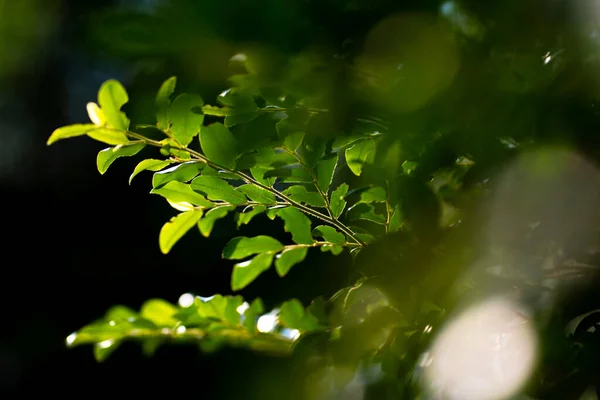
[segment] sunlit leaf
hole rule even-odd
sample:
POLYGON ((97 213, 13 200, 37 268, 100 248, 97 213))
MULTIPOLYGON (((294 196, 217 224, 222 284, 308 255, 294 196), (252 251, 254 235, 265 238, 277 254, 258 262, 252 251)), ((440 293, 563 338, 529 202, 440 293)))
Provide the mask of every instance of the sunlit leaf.
POLYGON ((202 174, 204 176, 212 176, 217 177, 223 179, 231 180, 235 180, 239 181, 241 177, 233 173, 223 170, 217 170, 209 166, 206 166, 203 171, 202 174))
POLYGON ((93 351, 94 357, 97 362, 102 362, 105 360, 119 347, 120 343, 119 341, 109 339, 109 340, 99 342, 94 344, 93 351))
POLYGON ((318 162, 316 169, 318 186, 324 193, 328 193, 330 184, 331 184, 334 174, 338 160, 338 156, 327 159, 323 159, 318 162))
POLYGON ((122 146, 110 147, 99 152, 97 156, 97 168, 100 174, 104 174, 110 166, 117 158, 122 157, 127 157, 135 155, 145 147, 145 143, 135 143, 137 144, 126 145, 122 146))
POLYGON ((270 169, 266 167, 260 166, 255 166, 249 169, 251 173, 253 178, 263 185, 271 187, 275 182, 276 181, 276 177, 270 176, 272 177, 265 177, 265 175, 270 169))
POLYGON ((93 124, 98 127, 105 126, 106 120, 102 111, 98 105, 94 102, 88 102, 86 105, 86 109, 88 113, 88 116, 93 124))
POLYGON ((278 178, 281 182, 290 183, 312 183, 313 181, 312 175, 305 169, 298 165, 293 165, 280 168, 270 169, 263 174, 264 178, 269 178, 274 177, 278 178))
POLYGON ((80 136, 84 135, 91 130, 97 127, 93 124, 74 124, 55 129, 47 141, 47 145, 50 145, 54 143, 59 140, 80 136))
POLYGON ((332 213, 335 218, 339 218, 342 214, 345 208, 347 202, 344 198, 348 191, 349 187, 346 183, 342 183, 331 195, 330 202, 330 206, 332 213))
POLYGON ((262 188, 255 185, 249 184, 238 186, 237 190, 245 194, 249 198, 253 201, 264 204, 271 205, 276 204, 276 199, 274 194, 262 188))
POLYGON ((307 254, 308 249, 305 247, 297 247, 295 248, 288 248, 276 256, 275 265, 277 273, 280 277, 284 277, 290 270, 293 266, 303 261, 307 254))
POLYGON ((326 148, 326 141, 322 138, 318 137, 314 137, 309 139, 305 137, 305 139, 299 147, 297 151, 302 160, 304 164, 313 169, 322 158, 326 148))
POLYGON ((111 145, 127 144, 130 141, 123 131, 107 128, 96 128, 87 132, 88 137, 106 144, 111 145))
POLYGON ((320 225, 315 228, 312 233, 314 237, 322 237, 326 241, 335 244, 345 244, 346 240, 345 236, 334 228, 330 226, 324 225, 320 225))
POLYGON ((177 307, 166 301, 161 299, 150 299, 143 304, 140 310, 140 316, 152 322, 157 326, 172 327, 178 322, 173 316, 177 313, 177 307))
POLYGON ((230 259, 242 259, 255 254, 264 253, 274 253, 283 250, 284 246, 278 241, 272 237, 261 235, 262 236, 250 237, 235 237, 228 242, 223 250, 223 258, 230 259))
POLYGON ((348 166, 355 175, 360 176, 362 172, 364 164, 373 163, 375 158, 375 152, 376 146, 374 140, 370 139, 366 139, 356 143, 350 147, 346 149, 345 155, 347 164, 348 166))
POLYGON ((199 96, 185 93, 178 96, 168 108, 168 119, 171 125, 170 131, 174 139, 183 146, 187 146, 200 131, 204 120, 204 115, 192 112, 192 108, 204 105, 203 99, 199 96))
POLYGON ((260 274, 269 269, 272 263, 274 255, 273 253, 262 253, 251 259, 234 265, 231 281, 231 287, 233 291, 241 290, 257 278, 260 274))
POLYGON ((98 103, 103 113, 109 127, 115 128, 124 131, 128 130, 130 121, 122 111, 120 111, 121 107, 128 102, 129 98, 125 89, 121 84, 121 83, 115 80, 108 80, 101 85, 98 94, 98 103))
POLYGON ((251 303, 249 308, 244 312, 244 319, 242 323, 244 327, 248 330, 252 332, 257 332, 256 325, 257 320, 264 312, 264 305, 261 299, 257 298, 251 303))
POLYGON ((275 213, 284 220, 284 227, 285 231, 291 233, 294 242, 300 244, 312 244, 314 241, 311 232, 311 221, 306 215, 296 208, 290 207, 280 209, 275 213))
POLYGON ((213 123, 213 124, 203 127, 200 134, 200 141, 203 152, 210 160, 227 168, 234 169, 237 155, 236 152, 236 141, 229 129, 222 124, 218 123, 213 123))
POLYGON ((325 202, 323 198, 319 193, 315 192, 309 192, 305 186, 300 185, 296 185, 290 187, 283 191, 284 195, 285 194, 293 200, 310 206, 317 207, 326 207, 325 202))
POLYGON ((167 254, 176 243, 199 221, 203 214, 203 210, 194 210, 190 211, 184 212, 174 217, 162 227, 159 236, 159 244, 162 253, 167 254))
POLYGON ((252 207, 250 211, 243 212, 241 213, 237 213, 235 217, 237 226, 239 228, 240 226, 245 225, 251 222, 251 221, 255 216, 265 212, 266 208, 266 206, 254 206, 256 207, 252 207))
POLYGON ((196 161, 191 161, 182 163, 162 171, 157 172, 153 175, 152 184, 155 189, 171 181, 186 182, 196 177, 205 166, 204 163, 196 161))
POLYGON ((147 159, 140 162, 135 168, 129 179, 129 185, 132 181, 135 176, 136 176, 141 172, 146 170, 156 172, 154 171, 159 171, 173 163, 173 161, 169 160, 151 159, 147 159))
POLYGON ((212 230, 216 221, 225 217, 229 212, 234 210, 236 208, 232 206, 221 206, 210 209, 198 223, 199 230, 204 237, 209 237, 212 230))
POLYGON ((235 205, 242 205, 247 203, 247 199, 244 194, 236 190, 224 180, 214 176, 207 176, 203 175, 196 178, 191 182, 191 186, 194 190, 205 194, 210 200, 217 201, 223 201, 235 205))
POLYGON ((193 190, 189 184, 176 181, 171 181, 158 188, 152 189, 150 193, 159 195, 175 203, 189 203, 196 206, 209 208, 215 205, 203 196, 193 190))
POLYGON ((158 92, 155 100, 157 125, 159 129, 166 130, 169 126, 168 112, 168 108, 171 103, 170 98, 175 89, 177 79, 173 76, 164 81, 161 86, 158 92))

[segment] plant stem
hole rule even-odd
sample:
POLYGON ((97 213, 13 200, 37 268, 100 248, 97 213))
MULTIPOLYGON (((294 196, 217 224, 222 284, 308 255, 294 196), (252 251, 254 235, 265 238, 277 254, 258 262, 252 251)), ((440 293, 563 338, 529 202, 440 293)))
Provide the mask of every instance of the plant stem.
MULTIPOLYGON (((240 171, 235 171, 220 165, 213 162, 197 151, 179 145, 174 147, 179 150, 187 152, 192 156, 209 166, 218 170, 222 170, 236 175, 246 182, 259 187, 272 193, 283 201, 297 208, 307 214, 322 220, 335 227, 353 240, 361 247, 366 246, 366 243, 356 237, 353 231, 336 219, 295 201, 289 197, 275 189, 269 186, 264 185, 247 174, 240 171)), ((129 131, 124 131, 126 135, 135 139, 141 140, 151 145, 159 148, 163 147, 163 143, 147 138, 142 135, 129 131)))

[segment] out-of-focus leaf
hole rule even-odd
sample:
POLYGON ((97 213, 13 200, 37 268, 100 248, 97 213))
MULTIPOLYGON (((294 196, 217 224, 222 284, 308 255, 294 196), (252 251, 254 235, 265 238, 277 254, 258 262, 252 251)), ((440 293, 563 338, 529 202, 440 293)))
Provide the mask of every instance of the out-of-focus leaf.
POLYGON ((347 165, 355 175, 360 176, 362 172, 364 164, 369 164, 374 163, 376 146, 374 140, 370 139, 366 139, 356 143, 346 149, 345 154, 347 165))
POLYGON ((150 299, 143 304, 140 310, 140 316, 152 322, 159 327, 173 327, 178 321, 173 317, 177 312, 177 307, 166 301, 161 299, 150 299))

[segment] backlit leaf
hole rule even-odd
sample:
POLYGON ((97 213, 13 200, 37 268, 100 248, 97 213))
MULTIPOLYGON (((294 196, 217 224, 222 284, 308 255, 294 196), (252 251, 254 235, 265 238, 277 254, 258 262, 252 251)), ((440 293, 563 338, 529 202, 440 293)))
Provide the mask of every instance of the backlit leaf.
POLYGON ((271 205, 276 204, 276 199, 274 194, 262 188, 255 185, 249 184, 244 185, 240 186, 236 190, 240 191, 253 201, 264 204, 271 205))
POLYGON ((275 265, 277 273, 280 277, 284 277, 290 270, 293 266, 301 262, 305 259, 308 249, 305 247, 298 247, 286 249, 282 252, 276 256, 275 265))
POLYGON ((241 290, 257 278, 260 274, 269 269, 272 263, 274 255, 273 253, 262 253, 251 259, 234 265, 234 267, 231 279, 231 287, 233 291, 241 290))
POLYGON ((229 212, 234 210, 236 208, 232 206, 221 206, 210 209, 198 223, 199 230, 204 237, 209 237, 212 230, 216 221, 225 217, 229 212))
POLYGON ((145 143, 135 143, 137 144, 126 145, 122 146, 110 147, 99 152, 97 156, 97 168, 100 174, 104 174, 110 166, 117 158, 122 157, 127 157, 135 155, 145 147, 145 143))
POLYGON ((290 187, 283 191, 284 195, 285 194, 293 200, 310 206, 317 207, 325 207, 325 201, 319 193, 315 192, 309 192, 305 186, 300 185, 296 185, 290 187))
POLYGON ((382 187, 372 187, 365 190, 360 193, 360 198, 359 202, 365 203, 380 202, 385 202, 387 198, 386 190, 382 187))
POLYGON ((255 216, 262 213, 266 211, 266 206, 254 206, 256 207, 252 207, 250 211, 243 212, 241 213, 237 213, 235 217, 237 227, 239 228, 240 226, 248 224, 255 216))
POLYGON ((128 102, 129 98, 125 89, 121 84, 121 83, 115 80, 108 80, 101 85, 98 94, 98 103, 103 113, 109 127, 115 128, 124 131, 128 130, 130 121, 122 111, 120 111, 121 107, 128 102))
POLYGON ((196 206, 209 208, 215 205, 212 202, 208 201, 205 197, 193 190, 189 184, 176 181, 171 181, 158 188, 152 189, 150 193, 159 195, 175 203, 188 203, 196 206))
POLYGON ((93 139, 109 145, 127 144, 130 141, 123 131, 107 128, 98 128, 88 131, 87 133, 88 136, 93 139))
POLYGON ((342 183, 331 195, 330 202, 330 206, 332 213, 335 218, 339 218, 342 214, 345 208, 347 202, 344 198, 348 191, 349 187, 346 183, 342 183))
POLYGON ((150 299, 143 304, 140 310, 140 316, 152 322, 159 327, 173 327, 178 321, 173 317, 177 312, 178 310, 176 306, 162 299, 150 299))
POLYGON ((271 252, 272 253, 283 250, 284 246, 278 241, 272 237, 261 235, 262 236, 250 237, 235 237, 228 242, 223 250, 223 258, 230 259, 243 259, 255 254, 271 252))
POLYGON ((192 112, 192 108, 204 105, 203 99, 199 96, 185 93, 178 96, 168 108, 168 119, 171 125, 170 130, 174 139, 183 146, 187 146, 200 131, 204 120, 204 115, 192 112))
POLYGON ((184 212, 174 217, 162 227, 159 236, 159 245, 162 253, 167 254, 176 243, 199 221, 203 214, 203 210, 193 210, 184 212))
POLYGON ((159 129, 165 130, 169 127, 168 112, 168 108, 171 103, 170 98, 175 89, 177 79, 173 76, 164 81, 159 90, 157 94, 155 102, 156 110, 156 115, 157 125, 159 129))
POLYGON ((152 184, 154 188, 159 187, 170 181, 186 182, 196 177, 205 166, 204 163, 196 161, 191 161, 182 163, 162 171, 157 172, 153 175, 152 184))
POLYGON ((346 241, 345 235, 339 232, 333 227, 324 225, 320 225, 315 228, 312 233, 314 237, 322 237, 326 241, 335 244, 344 244, 346 241))
POLYGON ((347 165, 355 175, 360 176, 362 172, 364 164, 373 163, 375 158, 375 150, 376 148, 374 140, 370 139, 366 139, 356 143, 350 147, 346 149, 345 154, 347 165))
POLYGON ((50 145, 54 143, 59 140, 80 136, 84 135, 91 130, 97 127, 93 124, 74 124, 55 129, 47 141, 47 145, 50 145))
POLYGON ((202 128, 200 135, 200 141, 203 152, 210 160, 227 168, 231 169, 235 169, 236 151, 236 141, 229 129, 222 124, 218 123, 214 123, 202 128))
POLYGON ((380 214, 375 214, 375 207, 371 204, 360 203, 348 209, 348 218, 351 220, 365 220, 373 222, 379 224, 386 224, 386 217, 380 214))
POLYGON ((196 178, 191 182, 191 186, 194 190, 205 194, 210 200, 217 201, 223 201, 235 205, 247 204, 247 198, 243 193, 236 191, 234 187, 230 185, 223 179, 213 176, 207 176, 203 175, 196 178))
POLYGON ((318 186, 324 193, 328 193, 330 185, 332 181, 338 160, 338 156, 327 159, 323 159, 318 162, 316 169, 318 186))
POLYGON ((277 210, 277 215, 284 220, 284 227, 285 231, 291 233, 294 242, 300 244, 312 244, 314 241, 311 232, 311 221, 306 215, 296 208, 291 207, 288 207, 277 210))
POLYGON ((159 171, 174 162, 170 160, 151 159, 147 159, 140 162, 135 168, 129 179, 129 184, 131 184, 133 178, 141 172, 146 170, 153 171, 159 171))

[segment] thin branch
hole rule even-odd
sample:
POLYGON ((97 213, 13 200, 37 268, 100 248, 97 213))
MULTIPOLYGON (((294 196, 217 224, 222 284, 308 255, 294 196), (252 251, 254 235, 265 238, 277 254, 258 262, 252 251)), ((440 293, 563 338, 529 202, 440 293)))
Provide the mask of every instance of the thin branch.
MULTIPOLYGON (((215 163, 207 158, 202 154, 194 150, 181 146, 171 146, 179 150, 187 152, 193 157, 203 162, 207 165, 218 170, 222 170, 239 176, 245 182, 257 186, 272 193, 283 201, 297 208, 307 214, 322 220, 335 227, 353 240, 361 247, 366 246, 366 243, 356 237, 353 231, 351 230, 338 220, 297 202, 284 194, 273 188, 262 184, 247 174, 240 171, 235 171, 215 163)), ((146 138, 142 135, 129 131, 125 131, 126 135, 145 142, 156 147, 162 148, 164 144, 158 141, 146 138)))

